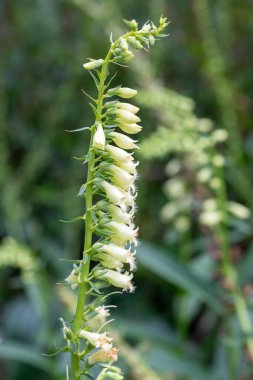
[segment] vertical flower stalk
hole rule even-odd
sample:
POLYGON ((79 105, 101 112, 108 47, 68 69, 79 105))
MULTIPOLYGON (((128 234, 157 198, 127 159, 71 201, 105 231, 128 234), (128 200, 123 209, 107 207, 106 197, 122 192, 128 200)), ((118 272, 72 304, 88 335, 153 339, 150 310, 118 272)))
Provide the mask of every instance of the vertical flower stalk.
POLYGON ((112 42, 105 59, 91 60, 82 66, 89 71, 95 83, 98 95, 96 100, 87 94, 91 100, 90 104, 95 116, 94 124, 90 128, 90 144, 88 153, 82 159, 88 166, 86 184, 82 185, 78 195, 85 198, 86 208, 86 214, 73 220, 85 220, 85 234, 83 258, 75 263, 72 271, 66 280, 72 289, 77 289, 77 305, 73 323, 67 323, 62 319, 64 337, 67 343, 63 350, 71 352, 71 366, 72 380, 79 380, 84 375, 89 376, 90 371, 94 365, 99 364, 102 370, 97 379, 105 378, 118 380, 123 379, 121 371, 111 364, 118 358, 118 348, 114 347, 113 340, 104 329, 110 314, 110 306, 104 304, 109 294, 104 291, 108 286, 113 286, 122 291, 134 292, 133 273, 136 267, 135 260, 135 251, 138 229, 134 226, 135 200, 137 195, 135 184, 138 163, 134 159, 132 150, 138 148, 137 141, 131 137, 141 131, 142 127, 138 124, 141 120, 137 115, 139 109, 135 106, 120 99, 130 99, 136 95, 137 91, 120 85, 110 89, 112 78, 109 74, 109 67, 111 63, 122 65, 129 62, 134 56, 131 48, 138 50, 147 49, 152 45, 158 37, 164 37, 163 31, 168 24, 166 18, 161 17, 158 28, 153 23, 147 22, 140 30, 136 21, 125 21, 130 31, 116 40, 112 42))

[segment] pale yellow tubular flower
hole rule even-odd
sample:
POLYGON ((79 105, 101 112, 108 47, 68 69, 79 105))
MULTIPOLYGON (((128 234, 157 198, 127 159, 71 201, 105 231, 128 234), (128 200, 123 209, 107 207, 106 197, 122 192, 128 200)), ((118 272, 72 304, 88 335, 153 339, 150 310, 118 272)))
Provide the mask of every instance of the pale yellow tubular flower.
POLYGON ((122 273, 117 272, 113 270, 107 269, 109 270, 101 270, 97 271, 96 276, 99 278, 107 281, 112 285, 116 287, 122 288, 124 290, 132 292, 134 289, 134 287, 131 281, 133 277, 133 274, 129 274, 128 272, 122 273))
POLYGON ((138 235, 138 228, 134 229, 129 226, 125 225, 125 224, 114 221, 112 221, 107 224, 107 225, 113 232, 115 237, 121 239, 125 241, 134 241, 135 239, 138 235))
POLYGON ((119 133, 115 132, 111 132, 110 136, 116 145, 121 148, 127 150, 139 148, 135 143, 138 141, 132 139, 124 134, 119 133))
POLYGON ((97 123, 96 128, 96 130, 93 139, 93 147, 97 148, 98 149, 104 150, 105 148, 105 140, 106 142, 104 130, 102 125, 100 124, 102 123, 97 123))
POLYGON ((88 340, 88 342, 94 346, 95 347, 100 347, 104 350, 108 350, 112 347, 111 343, 113 340, 113 338, 107 337, 107 333, 106 332, 101 334, 87 331, 83 329, 84 330, 80 330, 78 335, 79 335, 80 338, 88 340))
POLYGON ((112 176, 113 183, 120 188, 121 188, 124 190, 129 190, 133 184, 135 180, 135 176, 128 173, 128 172, 121 168, 115 165, 111 165, 109 169, 110 172, 112 176))
POLYGON ((123 210, 119 207, 113 204, 109 204, 107 208, 108 211, 112 217, 112 219, 121 223, 130 224, 132 223, 132 216, 128 213, 123 210))
POLYGON ((139 133, 142 129, 143 128, 139 125, 135 123, 131 124, 119 123, 118 126, 123 132, 130 134, 135 134, 139 133))
POLYGON ((131 154, 122 149, 109 144, 107 144, 105 148, 105 149, 110 155, 112 159, 118 162, 125 162, 129 160, 133 161, 133 158, 131 154))
POLYGON ((139 110, 139 108, 129 103, 123 103, 121 102, 117 104, 117 107, 124 110, 128 111, 134 114, 136 114, 139 110))
POLYGON ((121 89, 120 87, 115 95, 117 95, 123 98, 131 98, 135 96, 136 94, 137 96, 137 90, 136 90, 129 88, 125 87, 121 87, 121 89))
POLYGON ((119 110, 116 110, 115 114, 118 118, 115 120, 122 123, 126 123, 130 124, 133 123, 137 123, 141 121, 141 119, 137 116, 131 112, 121 109, 117 109, 119 110))
POLYGON ((103 64, 104 60, 102 59, 98 59, 100 60, 91 60, 91 61, 84 64, 83 65, 84 69, 91 70, 99 67, 103 64))
POLYGON ((120 205, 124 204, 124 199, 125 199, 127 195, 124 191, 117 187, 113 185, 106 181, 101 182, 101 186, 104 190, 108 199, 114 204, 117 205, 117 204, 120 205))
POLYGON ((116 361, 118 358, 118 349, 114 347, 111 347, 110 349, 106 351, 104 350, 99 350, 89 356, 88 361, 89 365, 94 365, 95 363, 104 362, 116 361))

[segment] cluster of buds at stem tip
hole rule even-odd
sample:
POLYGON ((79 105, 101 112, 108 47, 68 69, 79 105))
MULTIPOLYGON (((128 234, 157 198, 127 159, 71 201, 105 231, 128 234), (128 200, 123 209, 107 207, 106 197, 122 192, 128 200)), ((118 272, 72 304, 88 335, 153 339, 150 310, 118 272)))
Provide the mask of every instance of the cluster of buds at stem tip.
MULTIPOLYGON (((77 196, 86 196, 86 232, 84 258, 79 265, 75 264, 71 273, 65 280, 74 290, 78 288, 78 308, 84 291, 94 298, 91 303, 83 306, 82 314, 80 319, 80 310, 76 313, 73 332, 62 319, 63 327, 63 334, 71 351, 85 362, 85 368, 89 368, 97 363, 110 363, 117 360, 118 349, 113 346, 113 339, 105 332, 101 332, 108 323, 107 318, 110 314, 109 307, 103 304, 107 296, 99 289, 113 286, 117 288, 117 292, 125 291, 134 292, 133 277, 133 272, 136 268, 135 252, 137 244, 138 229, 134 223, 134 219, 136 208, 135 202, 137 194, 135 183, 137 176, 137 170, 138 162, 134 160, 133 151, 138 148, 138 141, 134 136, 142 130, 138 114, 139 108, 129 102, 138 92, 134 89, 120 85, 110 89, 110 84, 113 78, 109 78, 109 63, 122 64, 128 62, 134 55, 132 50, 146 50, 154 43, 156 39, 164 36, 163 31, 168 24, 166 18, 161 17, 158 27, 151 22, 147 22, 139 29, 136 20, 124 21, 131 30, 115 41, 111 38, 111 47, 105 59, 90 59, 83 65, 84 69, 89 70, 98 90, 98 96, 97 100, 88 95, 95 104, 91 104, 95 117, 95 123, 89 128, 91 135, 89 152, 84 156, 84 162, 88 164, 88 181, 82 186, 77 196), (89 270, 90 261, 93 261, 92 270, 89 270)), ((117 380, 123 379, 121 372, 111 365, 106 364, 105 378, 117 380)))

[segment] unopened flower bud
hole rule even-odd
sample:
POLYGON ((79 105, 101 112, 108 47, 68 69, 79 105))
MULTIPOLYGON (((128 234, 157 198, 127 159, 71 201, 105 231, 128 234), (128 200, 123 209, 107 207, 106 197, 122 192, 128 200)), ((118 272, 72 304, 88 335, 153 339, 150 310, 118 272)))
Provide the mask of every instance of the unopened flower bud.
POLYGON ((108 92, 108 96, 112 96, 114 95, 119 96, 123 98, 131 98, 137 94, 137 91, 133 89, 125 87, 115 87, 117 88, 109 89, 108 92))
POLYGON ((118 125, 120 129, 126 133, 130 134, 134 134, 139 133, 142 129, 143 128, 139 125, 134 123, 134 124, 119 123, 118 125))
POLYGON ((115 113, 118 118, 119 122, 124 123, 129 123, 129 124, 133 123, 137 123, 141 121, 139 117, 134 114, 133 113, 123 109, 118 109, 115 113))
POLYGON ((128 111, 134 114, 136 114, 139 110, 139 108, 129 103, 127 103, 119 102, 118 104, 117 102, 117 107, 124 110, 128 111))
POLYGON ((104 150, 105 146, 105 136, 103 128, 101 124, 102 123, 96 123, 96 131, 93 138, 93 147, 97 148, 98 149, 104 150))
POLYGON ((134 37, 133 36, 129 36, 128 38, 128 42, 131 43, 131 44, 134 48, 139 50, 143 48, 142 44, 134 37))
POLYGON ((121 148, 124 149, 128 150, 138 148, 138 147, 135 143, 136 141, 125 135, 120 133, 115 132, 111 132, 113 133, 110 133, 110 136, 116 145, 121 148))
POLYGON ((104 60, 102 59, 98 59, 100 60, 91 60, 91 61, 84 64, 83 65, 84 68, 88 70, 91 70, 99 67, 103 64, 104 60))

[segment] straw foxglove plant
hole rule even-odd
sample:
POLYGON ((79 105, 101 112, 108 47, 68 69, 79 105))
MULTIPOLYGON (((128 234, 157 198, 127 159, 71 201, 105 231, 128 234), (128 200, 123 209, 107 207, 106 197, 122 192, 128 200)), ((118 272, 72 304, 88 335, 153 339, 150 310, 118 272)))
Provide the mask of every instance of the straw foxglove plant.
POLYGON ((140 30, 136 21, 125 21, 130 31, 119 38, 114 42, 111 37, 111 45, 105 59, 91 60, 82 66, 90 72, 97 88, 98 95, 96 100, 87 94, 91 100, 90 104, 95 116, 94 124, 88 128, 90 132, 90 144, 88 152, 83 158, 84 163, 88 163, 87 182, 81 186, 78 195, 86 199, 86 214, 74 220, 85 220, 85 236, 83 258, 75 263, 72 271, 65 281, 74 289, 78 289, 77 304, 73 323, 68 323, 61 319, 63 326, 63 335, 67 342, 64 351, 71 352, 71 366, 72 380, 78 380, 84 376, 91 379, 90 370, 95 364, 99 364, 102 369, 96 380, 109 379, 121 380, 123 376, 118 368, 114 367, 112 363, 117 360, 118 350, 113 344, 113 339, 103 328, 111 321, 105 321, 110 314, 110 306, 103 305, 109 295, 100 290, 112 285, 120 290, 132 292, 134 288, 132 281, 135 264, 135 248, 137 244, 137 235, 138 229, 134 225, 135 204, 136 194, 135 182, 137 175, 136 168, 138 163, 134 161, 132 150, 138 147, 135 140, 128 136, 137 134, 142 128, 139 124, 140 118, 136 115, 139 109, 133 105, 119 100, 119 98, 128 99, 136 95, 137 91, 120 85, 110 89, 112 78, 109 74, 109 67, 111 63, 122 65, 129 62, 134 56, 131 47, 137 50, 146 49, 154 43, 157 38, 164 36, 163 31, 168 24, 166 18, 161 17, 158 28, 153 23, 147 22, 140 30))

